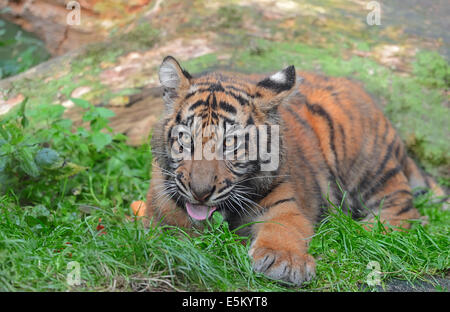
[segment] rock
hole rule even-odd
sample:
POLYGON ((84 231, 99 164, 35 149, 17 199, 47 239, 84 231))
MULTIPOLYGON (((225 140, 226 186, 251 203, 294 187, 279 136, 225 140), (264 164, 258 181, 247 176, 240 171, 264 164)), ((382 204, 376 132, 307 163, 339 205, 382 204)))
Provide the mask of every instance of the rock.
POLYGON ((25 98, 22 94, 18 94, 15 96, 5 101, 4 99, 3 99, 5 95, 0 92, 0 115, 5 114, 11 109, 18 104, 20 104, 25 98))
POLYGON ((433 277, 434 282, 432 283, 429 281, 417 281, 412 284, 407 281, 402 280, 394 279, 388 282, 385 289, 378 287, 378 291, 393 292, 435 292, 440 290, 443 291, 449 291, 450 287, 450 279, 446 278, 433 277))
POLYGON ((7 7, 11 9, 0 16, 9 20, 30 32, 37 34, 44 41, 49 52, 53 55, 60 55, 72 50, 76 49, 91 42, 101 41, 107 38, 111 29, 118 25, 122 25, 127 21, 138 15, 152 1, 146 0, 123 1, 123 0, 108 1, 92 0, 94 1, 81 0, 77 1, 80 6, 80 21, 79 25, 69 25, 74 12, 65 5, 70 1, 58 0, 36 0, 32 1, 24 0, 11 1, 5 0, 0 0, 0 10, 7 7))
POLYGON ((78 98, 91 91, 91 87, 87 86, 81 86, 72 91, 71 96, 73 98, 78 98))

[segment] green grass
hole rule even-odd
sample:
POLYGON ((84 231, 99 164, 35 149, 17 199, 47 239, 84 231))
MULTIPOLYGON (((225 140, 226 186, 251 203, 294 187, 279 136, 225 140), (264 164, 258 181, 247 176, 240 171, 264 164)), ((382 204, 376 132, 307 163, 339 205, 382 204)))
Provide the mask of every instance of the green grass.
POLYGON ((109 132, 107 120, 111 113, 103 108, 94 108, 84 101, 76 102, 85 109, 84 120, 91 122, 91 130, 79 129, 72 131, 71 122, 62 118, 63 108, 59 106, 44 106, 38 111, 26 109, 25 105, 0 121, 0 180, 9 182, 0 199, 0 290, 15 291, 115 290, 120 291, 144 290, 273 291, 335 291, 376 290, 367 284, 367 277, 373 272, 366 267, 370 261, 377 261, 380 265, 382 285, 395 278, 413 281, 447 274, 449 266, 450 213, 431 203, 429 195, 417 199, 416 206, 431 220, 429 225, 414 224, 412 229, 406 232, 391 231, 384 233, 380 227, 371 232, 365 231, 362 225, 340 211, 339 206, 319 225, 309 251, 317 258, 317 278, 300 288, 280 284, 252 271, 250 260, 247 255, 248 239, 239 237, 227 228, 217 213, 206 228, 190 236, 181 229, 161 226, 145 229, 140 222, 128 220, 129 206, 133 200, 144 199, 150 179, 151 150, 148 144, 135 148, 127 146, 122 136, 114 136, 109 132), (33 157, 43 146, 57 151, 65 161, 50 168, 41 166, 33 157), (73 261, 80 263, 81 285, 68 286, 66 277, 72 271, 68 265, 73 261))
POLYGON ((313 282, 315 287, 323 287, 336 291, 359 290, 364 285, 370 289, 370 285, 365 285, 372 270, 367 268, 368 264, 374 260, 380 264, 382 287, 392 278, 396 278, 413 282, 427 275, 444 275, 449 266, 449 214, 442 211, 439 205, 430 204, 430 195, 427 196, 417 199, 415 204, 423 215, 427 216, 432 220, 430 225, 423 227, 418 220, 408 232, 390 230, 386 233, 379 222, 372 232, 363 229, 362 223, 358 223, 342 213, 339 207, 335 212, 331 212, 327 219, 319 226, 316 236, 311 245, 312 254, 321 259, 318 263, 319 280, 313 282))
MULTIPOLYGON (((342 291, 373 290, 366 282, 371 271, 366 268, 370 261, 380 262, 382 284, 389 282, 390 277, 413 281, 431 275, 443 275, 449 267, 449 216, 437 207, 422 206, 422 212, 432 219, 432 225, 427 227, 416 225, 406 233, 394 231, 386 234, 379 230, 365 231, 360 224, 339 212, 331 215, 320 225, 312 242, 310 251, 317 259, 317 278, 301 289, 285 287, 252 272, 246 246, 241 243, 244 239, 233 234, 226 225, 217 220, 197 236, 188 235, 180 229, 167 227, 143 228, 140 222, 126 221, 126 206, 114 212, 110 209, 96 209, 88 215, 81 213, 80 207, 58 203, 61 208, 40 215, 40 222, 36 222, 36 207, 22 207, 7 197, 0 199, 2 219, 0 223, 0 290, 25 290, 29 291, 66 290, 88 291, 93 290, 195 290, 236 291, 241 290, 264 291, 297 291, 301 290, 342 291), (69 270, 67 266, 72 260, 80 263, 82 284, 78 286, 68 286, 66 280, 69 270), (105 229, 98 230, 99 218, 105 229)), ((102 197, 100 201, 109 201, 102 197)))

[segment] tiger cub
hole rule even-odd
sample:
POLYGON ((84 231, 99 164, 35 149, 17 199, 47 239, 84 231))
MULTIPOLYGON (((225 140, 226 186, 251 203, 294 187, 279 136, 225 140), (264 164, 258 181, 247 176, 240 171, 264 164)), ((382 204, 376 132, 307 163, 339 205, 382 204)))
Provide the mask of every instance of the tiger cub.
POLYGON ((148 193, 144 215, 153 221, 183 227, 199 225, 215 211, 221 213, 232 229, 250 222, 258 222, 246 227, 253 239, 248 253, 253 261, 253 269, 271 278, 299 285, 315 276, 315 260, 308 252, 308 245, 314 233, 314 226, 325 214, 331 201, 355 218, 370 222, 378 214, 381 221, 394 226, 409 227, 407 220, 420 218, 419 212, 413 207, 413 189, 420 187, 433 189, 437 195, 444 195, 442 189, 407 156, 404 144, 386 117, 359 84, 343 78, 330 78, 308 72, 296 72, 293 65, 267 77, 221 72, 206 73, 194 78, 172 57, 168 56, 163 61, 159 71, 159 78, 164 90, 165 116, 155 128, 152 137, 153 166, 151 185, 148 193))

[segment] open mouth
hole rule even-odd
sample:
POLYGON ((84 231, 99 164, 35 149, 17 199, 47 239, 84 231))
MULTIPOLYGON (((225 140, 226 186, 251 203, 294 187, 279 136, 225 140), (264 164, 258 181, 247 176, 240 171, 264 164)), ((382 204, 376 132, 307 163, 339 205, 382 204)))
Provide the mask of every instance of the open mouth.
POLYGON ((210 217, 212 214, 217 208, 216 206, 211 206, 213 207, 202 205, 197 205, 187 202, 186 204, 186 208, 189 215, 191 217, 196 220, 204 220, 210 217))

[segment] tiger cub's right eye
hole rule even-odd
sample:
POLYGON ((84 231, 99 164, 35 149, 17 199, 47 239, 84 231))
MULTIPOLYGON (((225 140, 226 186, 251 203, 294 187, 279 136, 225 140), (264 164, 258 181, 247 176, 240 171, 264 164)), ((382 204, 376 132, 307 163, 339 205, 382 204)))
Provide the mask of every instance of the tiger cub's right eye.
POLYGON ((190 148, 191 146, 191 135, 187 132, 180 132, 178 138, 179 144, 183 146, 183 147, 190 148))

